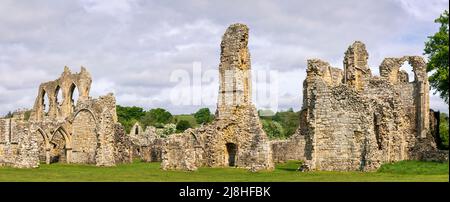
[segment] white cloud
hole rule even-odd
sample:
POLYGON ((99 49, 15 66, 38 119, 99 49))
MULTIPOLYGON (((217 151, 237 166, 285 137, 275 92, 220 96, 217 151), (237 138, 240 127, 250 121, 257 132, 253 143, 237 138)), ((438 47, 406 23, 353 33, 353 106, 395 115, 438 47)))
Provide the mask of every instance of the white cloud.
MULTIPOLYGON (((345 50, 355 40, 361 40, 366 43, 369 53, 369 62, 375 74, 378 74, 378 66, 384 57, 407 55, 421 55, 425 38, 438 30, 433 21, 448 5, 448 1, 410 1, 392 0, 370 1, 351 0, 343 1, 161 1, 126 0, 101 1, 97 0, 61 1, 54 0, 42 1, 32 0, 26 1, 4 0, 0 6, 0 115, 20 107, 32 107, 39 83, 56 79, 66 65, 79 72, 79 66, 85 66, 93 77, 91 95, 97 96, 110 92, 115 92, 118 104, 168 108, 175 113, 190 113, 201 106, 179 106, 171 104, 168 93, 176 84, 169 81, 171 73, 177 70, 185 70, 192 73, 192 62, 201 62, 203 70, 218 70, 221 36, 229 24, 239 22, 247 24, 250 28, 250 39, 249 44, 254 70, 277 70, 282 77, 277 97, 281 107, 300 109, 302 84, 305 74, 306 59, 316 57, 326 60, 335 66, 341 67, 345 50)), ((438 96, 431 96, 431 107, 442 109, 446 107, 438 96)), ((217 94, 217 84, 207 84, 204 89, 217 94)), ((262 87, 263 83, 256 83, 253 88, 262 87)), ((255 100, 259 106, 261 101, 255 100)))

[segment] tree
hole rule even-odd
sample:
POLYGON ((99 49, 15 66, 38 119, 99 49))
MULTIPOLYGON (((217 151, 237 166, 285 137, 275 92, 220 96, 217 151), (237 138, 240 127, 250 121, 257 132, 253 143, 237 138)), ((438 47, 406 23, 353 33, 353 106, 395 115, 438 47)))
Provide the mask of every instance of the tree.
POLYGON ((4 117, 5 118, 12 118, 13 116, 13 115, 10 110, 4 117))
POLYGON ((440 146, 439 144, 440 149, 444 149, 448 150, 449 138, 449 119, 448 115, 444 113, 440 113, 440 121, 439 130, 441 142, 440 146))
POLYGON ((176 132, 176 125, 172 123, 170 123, 165 125, 161 128, 157 128, 156 131, 156 133, 161 137, 167 137, 172 134, 176 132))
POLYGON ((281 139, 285 138, 285 133, 283 127, 279 122, 265 119, 262 119, 261 121, 263 128, 263 129, 270 139, 281 139))
POLYGON ((116 107, 116 111, 118 118, 119 123, 121 123, 127 133, 129 133, 132 126, 145 115, 145 110, 144 112, 143 108, 134 106, 133 107, 129 107, 117 105, 116 107))
POLYGON ((271 118, 275 121, 276 121, 282 125, 284 129, 285 134, 284 135, 285 137, 289 137, 294 134, 299 126, 300 122, 300 113, 298 112, 293 112, 293 110, 287 110, 289 111, 281 112, 277 112, 273 118, 271 118))
POLYGON ((435 20, 435 23, 439 23, 441 24, 438 32, 433 35, 428 37, 428 41, 425 44, 424 54, 428 55, 428 59, 427 72, 433 72, 429 79, 431 86, 439 93, 441 98, 448 104, 449 102, 449 37, 449 12, 446 10, 440 17, 435 20))
POLYGON ((180 120, 177 124, 176 126, 177 132, 182 132, 189 128, 193 128, 192 127, 189 121, 185 120, 180 120))
POLYGON ((201 108, 194 114, 194 118, 195 118, 197 123, 200 124, 208 123, 212 121, 214 119, 214 115, 210 112, 209 108, 201 108))
POLYGON ((141 118, 141 122, 144 126, 145 127, 149 125, 150 125, 161 128, 162 126, 163 128, 165 124, 172 123, 173 121, 173 117, 171 113, 164 109, 160 108, 155 108, 157 109, 152 109, 144 113, 146 114, 141 118))

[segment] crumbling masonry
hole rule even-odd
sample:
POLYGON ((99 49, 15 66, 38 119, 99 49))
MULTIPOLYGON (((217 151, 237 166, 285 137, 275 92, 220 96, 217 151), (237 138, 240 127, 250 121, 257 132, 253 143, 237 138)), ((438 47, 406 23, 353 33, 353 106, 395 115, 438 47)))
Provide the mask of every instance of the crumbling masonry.
POLYGON ((318 59, 310 59, 307 63, 307 76, 303 83, 303 103, 300 115, 300 126, 290 139, 270 141, 263 130, 251 98, 251 65, 248 47, 249 28, 242 24, 232 24, 222 36, 219 71, 220 79, 216 116, 212 123, 164 138, 158 137, 155 127, 147 127, 144 131, 137 122, 128 135, 117 121, 115 97, 111 94, 94 99, 89 96, 91 77, 85 68, 74 74, 66 67, 60 78, 40 85, 35 103, 31 113, 23 112, 14 113, 13 118, 0 118, 0 165, 24 168, 37 167, 40 162, 51 163, 56 162, 90 164, 101 166, 112 166, 118 163, 131 162, 133 157, 138 157, 147 162, 161 161, 161 169, 196 170, 200 166, 217 167, 230 166, 244 168, 254 171, 273 169, 274 163, 290 160, 303 160, 302 170, 357 170, 364 171, 375 170, 383 163, 410 159, 448 161, 448 151, 441 151, 436 148, 436 141, 439 137, 439 115, 429 110, 429 87, 424 59, 418 55, 384 59, 379 68, 380 76, 373 76, 367 62, 369 55, 364 44, 358 41, 352 44, 345 53, 342 69, 331 67, 329 63, 318 59), (415 81, 409 82, 408 74, 400 68, 405 61, 413 67, 415 81), (78 101, 74 101, 74 92, 77 88, 79 95, 78 101), (46 107, 45 98, 49 101, 46 107))
POLYGON ((199 166, 218 167, 232 166, 245 168, 255 171, 265 169, 273 169, 273 164, 270 144, 267 136, 263 130, 255 107, 251 101, 251 79, 250 74, 251 70, 250 57, 248 49, 248 27, 242 24, 233 24, 228 28, 223 36, 221 44, 221 55, 219 68, 220 82, 218 101, 216 114, 216 118, 211 124, 195 129, 189 129, 183 133, 170 136, 165 143, 162 154, 162 162, 161 167, 164 169, 196 170, 199 166))
POLYGON ((430 120, 429 97, 429 87, 426 70, 426 64, 423 58, 419 56, 406 56, 398 58, 385 58, 380 67, 380 76, 372 76, 368 63, 368 54, 363 43, 357 41, 346 50, 344 61, 344 70, 332 67, 326 62, 316 59, 308 59, 307 76, 304 82, 303 103, 300 120, 300 127, 297 132, 291 139, 284 141, 274 141, 272 145, 275 162, 285 161, 290 159, 303 160, 306 164, 302 169, 323 170, 373 170, 377 168, 383 163, 410 159, 427 160, 448 160, 448 151, 440 151, 436 149, 434 129, 430 128, 434 119, 430 120), (408 62, 413 68, 415 77, 413 82, 409 82, 408 74, 400 68, 404 62, 408 62))
POLYGON ((8 165, 18 167, 37 167, 39 162, 52 163, 57 162, 87 164, 94 164, 98 166, 112 166, 122 162, 132 162, 131 142, 124 133, 122 127, 117 121, 115 97, 111 94, 94 99, 88 96, 92 80, 90 74, 82 67, 80 73, 72 74, 66 66, 61 76, 56 80, 44 83, 39 86, 38 95, 29 118, 18 116, 6 119, 0 119, 0 165, 8 165), (74 101, 74 92, 78 88, 79 96, 78 101, 74 101), (44 99, 48 99, 48 106, 46 106, 44 99))

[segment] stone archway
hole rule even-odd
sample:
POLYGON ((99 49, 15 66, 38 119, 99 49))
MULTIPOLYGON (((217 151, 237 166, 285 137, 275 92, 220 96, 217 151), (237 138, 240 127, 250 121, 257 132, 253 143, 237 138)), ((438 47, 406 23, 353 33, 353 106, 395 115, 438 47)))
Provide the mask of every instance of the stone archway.
POLYGON ((38 146, 39 154, 38 153, 39 161, 44 162, 45 162, 48 164, 50 163, 50 159, 49 150, 50 152, 49 142, 48 138, 46 134, 42 129, 38 128, 36 131, 37 142, 38 146))
POLYGON ((72 163, 89 164, 96 164, 95 156, 97 145, 96 121, 94 116, 91 111, 87 110, 88 109, 84 109, 77 112, 73 121, 72 128, 73 129, 72 134, 72 152, 71 161, 72 163))
POLYGON ((67 152, 66 153, 67 145, 67 139, 65 135, 64 134, 65 132, 60 128, 58 128, 53 135, 51 140, 49 143, 50 150, 49 151, 49 161, 50 163, 63 162, 68 163, 67 152))
POLYGON ((228 162, 227 160, 227 165, 232 167, 236 166, 237 149, 237 145, 233 143, 227 143, 226 146, 227 155, 226 155, 228 162))

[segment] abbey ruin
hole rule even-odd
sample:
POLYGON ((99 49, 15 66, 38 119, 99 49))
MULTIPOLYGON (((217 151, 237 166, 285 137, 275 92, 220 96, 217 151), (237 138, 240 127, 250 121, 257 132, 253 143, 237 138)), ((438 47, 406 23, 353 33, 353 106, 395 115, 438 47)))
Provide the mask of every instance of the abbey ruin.
POLYGON ((16 167, 37 167, 40 162, 51 163, 57 162, 87 164, 94 164, 98 166, 111 166, 123 162, 131 162, 131 144, 129 138, 125 136, 122 127, 117 121, 115 97, 111 94, 94 99, 89 96, 92 79, 86 69, 82 67, 80 73, 72 74, 67 66, 59 79, 41 84, 32 110, 28 117, 22 112, 11 118, 0 119, 0 165, 8 165, 16 167), (74 92, 77 88, 79 95, 78 101, 74 101, 74 92), (43 101, 48 98, 48 107, 43 101))
POLYGON ((419 56, 408 56, 384 59, 379 67, 379 76, 372 75, 368 62, 369 55, 364 44, 358 41, 354 42, 344 54, 343 69, 333 67, 327 62, 317 59, 307 60, 306 78, 303 83, 303 102, 300 114, 300 125, 295 134, 286 140, 270 140, 262 128, 257 111, 252 102, 251 71, 250 53, 248 48, 249 28, 242 24, 232 24, 222 36, 219 72, 220 79, 215 120, 211 123, 166 137, 159 136, 156 128, 149 126, 144 129, 137 122, 127 135, 117 119, 115 98, 112 93, 95 99, 89 96, 92 78, 83 66, 79 73, 73 73, 66 67, 58 80, 42 83, 39 87, 33 109, 28 112, 15 112, 12 117, 0 119, 0 166, 10 166, 24 168, 36 168, 41 163, 53 163, 57 162, 111 166, 121 163, 130 163, 133 158, 139 158, 146 162, 161 162, 161 169, 195 170, 199 167, 224 167, 229 166, 243 168, 253 171, 272 170, 275 163, 291 160, 299 160, 304 162, 300 170, 372 171, 384 163, 410 159, 448 161, 448 151, 437 150, 436 137, 438 133, 438 116, 429 109, 429 88, 425 60, 419 56), (410 82, 407 73, 400 68, 406 61, 413 67, 414 81, 410 82), (74 90, 79 92, 78 101, 74 100, 74 90), (48 105, 43 101, 48 97, 48 105))

